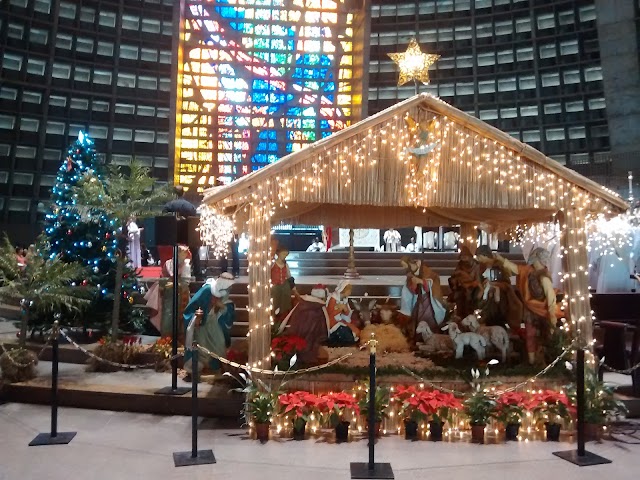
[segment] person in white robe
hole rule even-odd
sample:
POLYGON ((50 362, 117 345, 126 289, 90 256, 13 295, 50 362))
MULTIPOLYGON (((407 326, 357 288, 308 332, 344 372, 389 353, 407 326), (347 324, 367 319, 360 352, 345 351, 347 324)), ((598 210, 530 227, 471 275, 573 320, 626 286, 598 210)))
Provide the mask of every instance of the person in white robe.
POLYGON ((129 220, 127 227, 128 235, 128 258, 133 268, 137 269, 141 268, 142 264, 141 253, 140 238, 143 228, 137 227, 136 218, 133 214, 129 220))

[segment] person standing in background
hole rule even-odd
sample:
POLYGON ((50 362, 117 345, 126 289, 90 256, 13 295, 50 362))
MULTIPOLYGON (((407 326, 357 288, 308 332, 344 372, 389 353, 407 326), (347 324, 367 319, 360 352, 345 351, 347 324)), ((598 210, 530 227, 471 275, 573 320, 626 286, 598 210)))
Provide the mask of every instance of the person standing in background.
POLYGON ((127 226, 128 240, 128 256, 131 264, 134 269, 138 269, 142 266, 140 241, 141 233, 145 229, 138 227, 135 215, 131 215, 127 226))

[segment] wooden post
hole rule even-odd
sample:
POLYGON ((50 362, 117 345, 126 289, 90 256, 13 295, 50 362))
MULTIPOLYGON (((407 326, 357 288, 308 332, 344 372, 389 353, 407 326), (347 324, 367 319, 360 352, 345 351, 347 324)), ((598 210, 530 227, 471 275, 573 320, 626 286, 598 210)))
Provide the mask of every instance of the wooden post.
POLYGON ((357 271, 355 264, 354 239, 354 229, 351 228, 349 232, 349 249, 348 266, 346 271, 343 276, 346 278, 355 279, 360 278, 360 275, 357 271))
POLYGON ((564 290, 568 303, 568 315, 567 319, 570 323, 570 328, 576 332, 576 337, 580 343, 579 348, 591 348, 592 337, 592 320, 589 296, 588 267, 587 240, 585 216, 584 211, 573 207, 567 209, 563 215, 562 228, 562 243, 563 255, 562 259, 564 279, 564 290))
POLYGON ((270 271, 271 267, 270 248, 271 225, 270 218, 270 203, 255 199, 250 208, 248 226, 249 236, 248 269, 249 283, 248 287, 249 333, 249 365, 261 368, 270 369, 271 317, 271 300, 270 271))

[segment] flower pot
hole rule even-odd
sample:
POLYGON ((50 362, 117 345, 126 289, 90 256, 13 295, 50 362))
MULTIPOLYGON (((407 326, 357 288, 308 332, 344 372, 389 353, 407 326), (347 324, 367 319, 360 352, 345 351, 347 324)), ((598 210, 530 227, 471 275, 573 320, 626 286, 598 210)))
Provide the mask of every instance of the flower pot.
POLYGON ((269 435, 270 423, 256 423, 256 432, 257 440, 261 441, 263 443, 269 440, 269 435))
POLYGON ((484 432, 486 425, 482 424, 478 424, 480 425, 472 425, 471 428, 471 439, 472 443, 484 444, 484 432))
POLYGON ((293 433, 293 439, 296 440, 303 440, 305 439, 306 427, 306 423, 305 419, 300 421, 296 421, 294 422, 293 433))
POLYGON ((418 424, 416 421, 412 420, 406 420, 404 421, 405 431, 405 439, 408 440, 416 440, 418 436, 418 424))
POLYGON ((348 438, 349 432, 350 422, 345 421, 341 421, 335 426, 335 430, 336 440, 337 443, 348 442, 348 438))
POLYGON ((603 425, 599 424, 595 424, 585 423, 584 426, 585 441, 601 441, 603 434, 603 425))
MULTIPOLYGON (((380 437, 380 435, 381 421, 376 421, 374 427, 375 437, 380 437)), ((368 420, 367 423, 367 432, 369 428, 368 420)))
POLYGON ((430 423, 429 421, 430 428, 429 426, 430 432, 430 440, 433 441, 442 441, 443 435, 443 424, 444 423, 431 421, 430 423))
POLYGON ((519 423, 508 423, 505 427, 505 439, 508 441, 516 441, 518 438, 519 431, 520 425, 519 423))
POLYGON ((560 424, 555 424, 545 423, 546 431, 546 437, 547 441, 559 441, 560 432, 561 428, 560 424))

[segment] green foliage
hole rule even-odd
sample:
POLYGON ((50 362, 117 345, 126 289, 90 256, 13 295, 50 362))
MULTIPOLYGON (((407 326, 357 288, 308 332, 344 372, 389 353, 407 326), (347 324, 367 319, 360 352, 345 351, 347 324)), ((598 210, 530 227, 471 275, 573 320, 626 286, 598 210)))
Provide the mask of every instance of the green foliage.
POLYGON ((64 309, 68 311, 79 311, 89 305, 89 299, 92 293, 90 289, 82 286, 81 283, 86 274, 86 269, 78 263, 66 263, 58 256, 50 257, 42 245, 38 246, 37 250, 28 252, 25 268, 19 268, 17 264, 14 247, 5 235, 0 251, 0 301, 13 304, 20 304, 23 308, 21 320, 21 333, 20 344, 24 347, 29 319, 32 312, 52 316, 64 309))
POLYGON ((493 416, 496 408, 496 402, 488 393, 483 390, 475 390, 471 396, 464 400, 463 405, 464 413, 468 416, 469 420, 472 425, 486 425, 493 416))
MULTIPOLYGON (((73 312, 61 311, 63 323, 71 325, 81 325, 86 328, 103 329, 109 324, 109 313, 115 300, 117 233, 122 224, 102 210, 93 210, 90 219, 82 217, 77 210, 77 199, 74 193, 75 188, 87 174, 98 176, 100 165, 92 140, 82 132, 76 141, 69 146, 66 157, 60 166, 51 193, 52 207, 45 217, 44 234, 49 247, 49 254, 51 258, 58 256, 65 262, 78 262, 88 267, 86 278, 87 284, 96 287, 92 301, 90 306, 80 318, 73 312)), ((124 272, 126 278, 119 293, 123 297, 129 297, 137 287, 137 279, 134 271, 125 267, 124 272)), ((36 313, 32 315, 33 326, 45 331, 51 324, 50 317, 36 313)), ((124 322, 129 319, 131 309, 127 303, 121 312, 121 318, 124 322)))
MULTIPOLYGON (((376 421, 380 421, 388 416, 385 410, 389 407, 390 399, 390 390, 386 387, 376 387, 374 398, 374 414, 376 421)), ((365 418, 369 418, 369 387, 366 386, 364 395, 359 398, 358 405, 361 413, 365 418)))
POLYGON ((115 218, 120 226, 126 227, 127 220, 132 214, 142 218, 152 216, 160 212, 163 204, 173 196, 168 186, 156 187, 157 180, 151 175, 150 169, 142 166, 134 160, 126 167, 110 165, 104 175, 98 177, 95 172, 87 174, 79 183, 78 188, 74 190, 79 211, 84 215, 93 216, 95 211, 102 211, 107 213, 110 217, 115 218))
POLYGON ((297 361, 297 357, 295 354, 290 361, 288 370, 280 377, 280 381, 274 386, 275 377, 277 376, 273 375, 268 382, 253 376, 252 372, 248 371, 239 373, 240 378, 234 377, 230 372, 226 372, 222 375, 232 377, 242 386, 231 390, 231 391, 244 394, 245 398, 243 415, 247 424, 251 421, 258 423, 269 423, 273 414, 276 410, 278 406, 278 398, 283 392, 283 388, 286 384, 285 378, 297 361))
MULTIPOLYGON (((155 187, 156 181, 151 175, 151 170, 134 161, 125 167, 110 165, 105 174, 99 177, 95 172, 89 172, 82 178, 73 192, 76 204, 74 208, 83 218, 87 218, 97 222, 103 213, 115 220, 121 229, 118 238, 118 245, 114 291, 121 291, 123 282, 130 278, 126 271, 127 223, 130 216, 145 217, 152 216, 160 212, 162 205, 172 196, 169 187, 155 187)), ((117 336, 120 325, 120 315, 121 301, 120 297, 116 297, 113 304, 112 319, 112 336, 117 336)))
MULTIPOLYGON (((586 368, 585 373, 585 422, 590 424, 603 425, 607 423, 608 418, 619 416, 626 414, 627 410, 623 402, 614 399, 614 389, 598 379, 597 372, 586 368)), ((577 405, 577 394, 575 382, 567 388, 567 395, 573 405, 577 405)))

